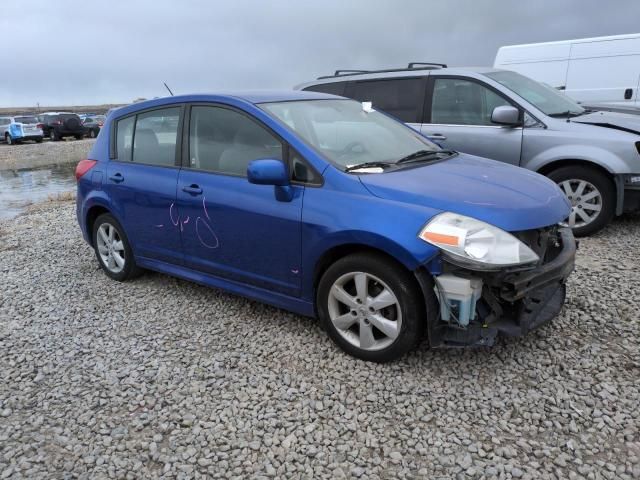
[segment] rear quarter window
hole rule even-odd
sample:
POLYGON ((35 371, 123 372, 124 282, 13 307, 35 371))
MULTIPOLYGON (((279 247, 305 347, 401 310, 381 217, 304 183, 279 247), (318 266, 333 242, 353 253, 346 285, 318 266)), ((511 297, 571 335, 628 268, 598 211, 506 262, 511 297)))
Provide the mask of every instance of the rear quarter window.
POLYGON ((311 91, 330 94, 344 96, 346 88, 346 82, 335 82, 331 83, 326 83, 315 85, 310 86, 302 89, 306 91, 311 91))

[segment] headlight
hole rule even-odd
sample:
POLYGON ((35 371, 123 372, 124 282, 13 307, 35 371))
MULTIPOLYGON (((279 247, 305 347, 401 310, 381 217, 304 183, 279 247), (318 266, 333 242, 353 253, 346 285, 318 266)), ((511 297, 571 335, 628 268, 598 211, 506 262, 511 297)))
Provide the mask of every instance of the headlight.
POLYGON ((489 224, 473 218, 449 212, 445 212, 436 216, 420 231, 419 238, 439 248, 448 254, 452 261, 480 269, 489 270, 502 267, 530 264, 539 260, 539 256, 526 245, 509 233, 489 224))

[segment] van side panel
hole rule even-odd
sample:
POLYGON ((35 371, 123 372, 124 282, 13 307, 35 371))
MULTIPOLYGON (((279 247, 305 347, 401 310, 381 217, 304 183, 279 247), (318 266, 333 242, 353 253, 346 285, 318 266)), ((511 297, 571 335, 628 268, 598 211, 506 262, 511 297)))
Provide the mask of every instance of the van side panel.
POLYGON ((570 43, 563 44, 532 45, 500 47, 494 63, 494 67, 513 71, 545 83, 554 88, 564 88, 566 84, 566 77, 570 52, 570 43))
POLYGON ((637 89, 640 76, 640 37, 634 38, 578 43, 572 44, 567 79, 566 93, 575 99, 587 104, 604 103, 615 105, 633 105, 638 98, 637 89))

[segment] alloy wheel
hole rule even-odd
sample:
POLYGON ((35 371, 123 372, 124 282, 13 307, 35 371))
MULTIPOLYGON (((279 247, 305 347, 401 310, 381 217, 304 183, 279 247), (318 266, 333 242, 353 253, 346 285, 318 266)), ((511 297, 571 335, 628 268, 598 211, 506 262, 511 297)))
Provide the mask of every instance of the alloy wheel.
POLYGON ((100 258, 104 266, 111 272, 115 274, 119 273, 125 268, 125 248, 121 237, 117 229, 111 223, 102 223, 98 229, 96 241, 100 258))
POLYGON ((560 224, 572 228, 583 227, 591 223, 597 218, 601 211, 603 206, 602 193, 591 183, 582 179, 568 179, 558 183, 571 203, 571 211, 568 218, 560 224))
POLYGON ((402 315, 399 300, 395 293, 379 278, 371 274, 363 272, 351 272, 341 276, 335 281, 330 290, 328 300, 328 311, 331 322, 341 336, 354 346, 364 350, 372 351, 384 349, 392 344, 397 338, 400 333, 402 324, 402 315))

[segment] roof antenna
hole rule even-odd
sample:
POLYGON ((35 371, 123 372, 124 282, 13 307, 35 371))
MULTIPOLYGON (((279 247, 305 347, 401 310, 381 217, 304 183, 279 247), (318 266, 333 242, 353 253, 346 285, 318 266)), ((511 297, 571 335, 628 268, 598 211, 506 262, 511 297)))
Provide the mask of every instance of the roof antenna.
POLYGON ((164 85, 169 92, 171 96, 174 96, 173 92, 171 90, 168 85, 164 82, 163 83, 164 85))

